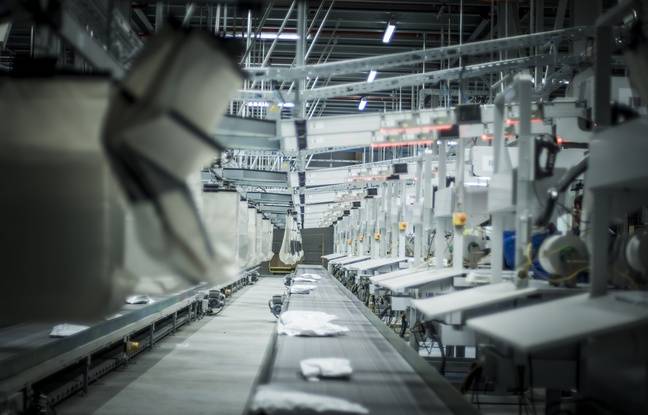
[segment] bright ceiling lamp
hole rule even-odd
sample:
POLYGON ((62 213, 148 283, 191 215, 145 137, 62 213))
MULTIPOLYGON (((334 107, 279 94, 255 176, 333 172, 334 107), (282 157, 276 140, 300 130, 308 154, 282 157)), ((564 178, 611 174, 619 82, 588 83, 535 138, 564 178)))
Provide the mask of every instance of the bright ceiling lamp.
POLYGON ((389 43, 392 37, 394 32, 395 32, 396 26, 392 20, 390 20, 387 25, 382 39, 383 43, 389 43))
POLYGON ((367 104, 367 100, 366 97, 362 97, 359 103, 358 108, 361 112, 362 111, 366 108, 367 104))
POLYGON ((374 81, 376 77, 377 73, 377 71, 373 70, 372 69, 369 73, 367 80, 368 83, 370 83, 374 81))

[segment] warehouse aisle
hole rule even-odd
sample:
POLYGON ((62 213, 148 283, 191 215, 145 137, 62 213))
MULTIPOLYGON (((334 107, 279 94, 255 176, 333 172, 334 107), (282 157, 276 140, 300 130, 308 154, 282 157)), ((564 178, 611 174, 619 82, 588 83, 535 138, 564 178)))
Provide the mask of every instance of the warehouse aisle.
POLYGON ((151 351, 143 354, 125 368, 108 375, 90 387, 88 395, 73 397, 56 408, 58 414, 178 414, 241 414, 244 408, 250 391, 259 370, 276 321, 268 309, 267 303, 271 296, 282 292, 283 277, 264 277, 256 284, 241 291, 219 316, 205 318, 182 329, 178 333, 159 344, 151 351))

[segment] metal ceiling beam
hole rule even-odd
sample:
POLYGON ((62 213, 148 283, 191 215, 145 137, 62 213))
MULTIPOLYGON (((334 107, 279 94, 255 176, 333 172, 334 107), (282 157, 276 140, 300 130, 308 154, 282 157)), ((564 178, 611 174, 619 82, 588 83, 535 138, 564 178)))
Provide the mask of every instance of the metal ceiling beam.
POLYGON ((152 33, 156 32, 154 27, 151 23, 148 18, 142 10, 142 9, 137 7, 133 7, 132 9, 133 13, 137 18, 141 24, 148 33, 152 33))
POLYGON ((257 25, 254 35, 249 45, 245 51, 243 55, 239 61, 239 64, 242 65, 254 47, 264 26, 265 22, 269 15, 274 5, 274 0, 270 0, 268 5, 265 11, 257 25))
POLYGON ((350 95, 362 95, 374 91, 388 90, 411 86, 420 85, 424 83, 434 83, 445 80, 474 77, 490 73, 523 68, 536 65, 543 65, 555 62, 556 56, 552 55, 541 55, 537 56, 527 57, 499 61, 495 61, 429 72, 375 80, 373 83, 361 82, 338 85, 313 89, 304 92, 304 98, 310 100, 350 95))
POLYGON ((222 171, 222 179, 235 182, 250 183, 253 185, 270 185, 274 186, 283 185, 287 185, 287 173, 285 172, 267 171, 243 169, 223 168, 222 171))
MULTIPOLYGON (((507 70, 520 69, 538 65, 556 64, 557 55, 543 55, 488 62, 466 66, 401 76, 378 79, 371 83, 365 81, 341 84, 307 90, 303 94, 303 99, 310 101, 314 100, 354 95, 363 95, 370 92, 391 90, 404 87, 415 86, 427 83, 434 83, 444 80, 455 80, 461 77, 464 79, 507 70)), ((248 91, 239 91, 236 99, 291 102, 295 97, 293 93, 280 93, 276 91, 248 91)), ((581 57, 575 57, 568 62, 576 60, 580 61, 581 57)))
POLYGON ((109 72, 116 78, 119 79, 123 77, 125 72, 124 68, 120 62, 114 57, 86 31, 76 19, 70 15, 66 10, 61 11, 61 24, 57 27, 54 23, 52 27, 65 42, 66 42, 84 59, 91 65, 97 69, 109 72))
POLYGON ((504 50, 541 46, 547 43, 556 41, 581 39, 591 34, 591 27, 575 27, 560 30, 474 42, 415 51, 398 53, 372 57, 339 61, 317 65, 307 65, 302 67, 286 68, 248 68, 250 75, 253 79, 296 80, 312 77, 361 72, 386 68, 418 64, 430 60, 448 59, 457 56, 479 55, 504 50))
POLYGON ((255 206, 260 210, 264 212, 267 212, 279 214, 285 214, 290 209, 286 207, 276 206, 272 206, 261 204, 255 206))
POLYGON ((292 195, 287 193, 278 193, 256 192, 246 192, 246 198, 251 201, 265 203, 267 204, 272 203, 281 203, 285 205, 290 205, 292 202, 292 195))
POLYGON ((214 138, 225 148, 239 149, 276 150, 280 150, 280 142, 276 137, 276 121, 263 120, 252 118, 243 118, 232 116, 225 116, 219 124, 214 134, 214 138))

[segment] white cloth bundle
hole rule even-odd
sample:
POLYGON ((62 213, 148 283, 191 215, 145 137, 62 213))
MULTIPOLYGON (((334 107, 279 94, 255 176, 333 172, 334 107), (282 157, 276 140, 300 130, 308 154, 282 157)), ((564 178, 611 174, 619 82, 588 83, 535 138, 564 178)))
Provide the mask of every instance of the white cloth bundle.
POLYGON ((352 368, 349 360, 342 358, 312 358, 308 359, 305 359, 300 362, 301 373, 307 380, 316 381, 320 378, 347 378, 351 376, 352 372, 352 368))
POLYGON ((296 276, 298 277, 294 277, 293 280, 295 282, 302 282, 315 283, 319 280, 317 280, 313 278, 301 276, 296 276))
POLYGON ((281 314, 278 320, 278 333, 291 336, 311 336, 315 337, 322 336, 334 336, 350 331, 347 327, 338 325, 330 322, 338 318, 336 316, 322 312, 312 311, 294 311, 290 310, 281 314))
POLYGON ((251 406, 252 412, 270 414, 288 411, 297 413, 308 412, 315 412, 361 414, 369 414, 368 409, 359 404, 342 399, 329 396, 293 391, 267 386, 260 386, 257 390, 251 406))
POLYGON ((304 284, 295 284, 290 287, 290 293, 293 294, 308 294, 313 290, 317 288, 318 287, 314 285, 304 284))
POLYGON ((309 273, 308 273, 301 274, 301 277, 306 278, 317 280, 320 280, 321 278, 321 276, 317 274, 309 273))

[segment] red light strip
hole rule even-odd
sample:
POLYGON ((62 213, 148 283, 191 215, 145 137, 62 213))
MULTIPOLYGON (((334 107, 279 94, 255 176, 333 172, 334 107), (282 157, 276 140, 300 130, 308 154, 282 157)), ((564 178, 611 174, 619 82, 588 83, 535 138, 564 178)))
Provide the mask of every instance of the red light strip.
MULTIPOLYGON (((518 119, 507 119, 506 121, 506 125, 510 126, 519 124, 520 120, 518 119)), ((533 123, 539 123, 543 122, 543 119, 541 118, 532 118, 531 121, 533 123)))
MULTIPOLYGON (((493 140, 494 136, 495 135, 489 134, 482 134, 480 137, 481 139, 485 141, 489 141, 493 140)), ((515 137, 515 135, 511 134, 506 134, 504 135, 505 139, 511 139, 515 137)))
POLYGON ((413 145, 429 145, 433 144, 433 140, 411 140, 409 141, 388 142, 376 143, 372 143, 370 148, 386 148, 406 146, 413 145))
POLYGON ((380 128, 380 133, 385 135, 398 134, 411 134, 426 133, 434 131, 438 131, 449 130, 453 127, 453 124, 440 124, 436 125, 432 124, 434 125, 429 125, 409 127, 388 127, 380 128))

